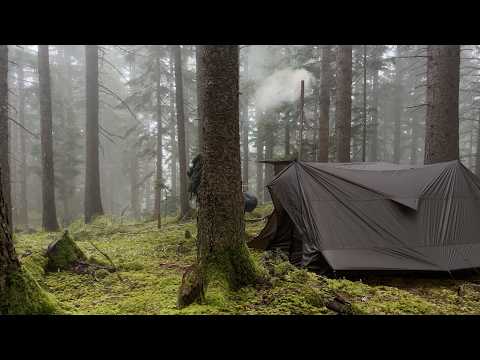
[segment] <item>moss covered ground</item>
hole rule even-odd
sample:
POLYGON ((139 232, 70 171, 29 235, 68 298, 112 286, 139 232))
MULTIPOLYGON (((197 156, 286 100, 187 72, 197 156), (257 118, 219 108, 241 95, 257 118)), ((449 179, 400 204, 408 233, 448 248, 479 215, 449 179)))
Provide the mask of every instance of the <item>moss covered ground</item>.
MULTIPOLYGON (((155 222, 122 222, 103 216, 90 225, 85 225, 80 222, 72 224, 68 230, 78 246, 90 259, 105 263, 105 258, 91 243, 111 258, 118 270, 114 272, 100 270, 93 274, 78 274, 68 271, 45 272, 46 258, 42 255, 50 242, 63 236, 61 232, 53 233, 38 232, 31 234, 16 233, 15 244, 22 263, 31 276, 52 298, 57 307, 56 312, 70 314, 336 314, 324 306, 337 294, 351 303, 354 313, 361 314, 480 314, 480 288, 471 281, 444 279, 413 279, 391 278, 366 282, 324 278, 292 266, 287 262, 272 255, 266 263, 264 253, 251 251, 259 272, 268 274, 269 284, 255 287, 247 287, 235 292, 228 291, 219 283, 211 282, 207 291, 205 304, 195 304, 180 310, 176 308, 177 294, 184 270, 194 262, 196 250, 195 242, 196 230, 194 222, 178 224, 174 218, 167 218, 161 230, 157 230, 155 222), (184 237, 187 230, 193 235, 190 239, 184 237)), ((247 235, 252 236, 260 231, 265 222, 247 222, 247 235)), ((246 218, 261 218, 271 211, 270 207, 264 205, 246 218)))

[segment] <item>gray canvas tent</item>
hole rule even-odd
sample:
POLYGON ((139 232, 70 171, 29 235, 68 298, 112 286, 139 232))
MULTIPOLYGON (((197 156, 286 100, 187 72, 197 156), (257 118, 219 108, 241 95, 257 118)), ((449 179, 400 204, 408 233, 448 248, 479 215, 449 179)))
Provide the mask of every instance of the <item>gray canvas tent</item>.
POLYGON ((457 161, 421 166, 398 165, 387 163, 319 163, 294 161, 280 172, 268 186, 274 206, 274 210, 260 234, 248 243, 251 247, 265 250, 278 248, 288 253, 292 263, 321 272, 377 270, 453 272, 457 270, 474 269, 480 267, 480 179, 457 161))

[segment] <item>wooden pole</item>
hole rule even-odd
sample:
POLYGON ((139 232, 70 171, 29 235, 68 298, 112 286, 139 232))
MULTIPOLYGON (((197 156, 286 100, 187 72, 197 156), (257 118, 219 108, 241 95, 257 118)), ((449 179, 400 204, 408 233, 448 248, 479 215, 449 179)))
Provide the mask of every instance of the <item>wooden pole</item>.
POLYGON ((301 80, 301 85, 300 106, 300 135, 298 160, 302 161, 303 145, 303 140, 304 120, 304 80, 301 80))

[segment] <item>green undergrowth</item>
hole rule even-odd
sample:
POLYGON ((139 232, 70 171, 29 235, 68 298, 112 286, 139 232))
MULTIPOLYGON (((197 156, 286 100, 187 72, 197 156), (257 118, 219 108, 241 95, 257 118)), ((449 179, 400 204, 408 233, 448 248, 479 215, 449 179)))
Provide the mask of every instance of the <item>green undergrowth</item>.
MULTIPOLYGON (((220 277, 208 284, 205 303, 191 305, 181 310, 176 307, 178 290, 185 269, 194 263, 196 256, 196 227, 194 221, 180 224, 173 218, 162 219, 162 229, 157 229, 156 222, 134 223, 101 216, 92 225, 86 225, 79 221, 71 225, 68 230, 72 238, 87 257, 108 264, 107 260, 91 243, 110 257, 116 268, 116 272, 103 271, 96 274, 78 274, 68 271, 45 272, 46 259, 42 254, 51 242, 61 237, 63 233, 51 233, 17 234, 15 240, 16 246, 21 262, 33 281, 41 286, 50 300, 55 299, 57 312, 69 314, 296 314, 336 314, 324 306, 338 294, 350 304, 354 314, 480 314, 480 292, 476 286, 465 281, 416 279, 411 281, 399 279, 370 283, 340 279, 328 279, 294 267, 280 255, 249 250, 257 270, 265 281, 255 286, 244 287, 237 291, 230 291, 220 277), (190 238, 185 237, 186 230, 192 234, 190 238)), ((271 204, 257 208, 253 213, 245 215, 247 219, 259 219, 271 213, 271 204)), ((247 222, 247 235, 252 237, 264 227, 265 221, 247 222)))

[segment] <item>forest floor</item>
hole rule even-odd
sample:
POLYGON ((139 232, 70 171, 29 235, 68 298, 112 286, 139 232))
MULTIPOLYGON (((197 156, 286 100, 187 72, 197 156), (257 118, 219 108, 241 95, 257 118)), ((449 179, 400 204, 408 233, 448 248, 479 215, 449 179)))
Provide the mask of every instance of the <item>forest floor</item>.
MULTIPOLYGON (((101 270, 94 274, 78 274, 66 271, 58 272, 44 272, 45 259, 42 255, 49 244, 62 234, 39 232, 31 234, 16 233, 15 242, 21 261, 41 286, 55 297, 59 313, 70 314, 336 314, 324 306, 332 294, 339 295, 350 303, 354 313, 359 314, 480 314, 480 291, 474 280, 391 278, 367 282, 339 279, 328 279, 294 267, 285 261, 275 260, 272 265, 270 286, 244 288, 236 292, 231 292, 213 284, 209 286, 205 305, 195 304, 181 310, 176 308, 177 293, 183 272, 195 260, 195 247, 196 227, 194 222, 179 224, 172 218, 165 219, 162 229, 158 230, 155 222, 133 223, 102 217, 89 226, 78 222, 68 228, 70 234, 86 255, 100 260, 104 257, 90 244, 92 243, 111 258, 118 269, 116 273, 101 270), (192 238, 185 239, 185 230, 191 231, 192 238)), ((252 254, 259 269, 268 273, 264 254, 252 250, 252 254)), ((264 225, 264 221, 247 223, 247 232, 250 237, 259 232, 264 225)), ((258 218, 268 214, 271 208, 265 205, 246 217, 258 218)))

